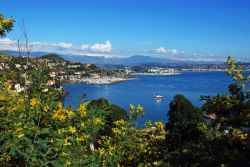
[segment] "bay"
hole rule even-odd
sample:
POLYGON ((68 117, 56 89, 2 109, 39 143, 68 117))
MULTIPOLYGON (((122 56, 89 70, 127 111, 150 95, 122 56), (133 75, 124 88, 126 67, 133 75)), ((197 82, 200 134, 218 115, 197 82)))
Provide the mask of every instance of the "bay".
POLYGON ((200 107, 203 103, 200 99, 200 95, 215 95, 219 93, 228 93, 228 86, 232 81, 230 77, 224 72, 186 72, 179 75, 167 76, 148 76, 144 75, 134 76, 140 79, 138 80, 117 83, 110 85, 98 85, 79 83, 72 83, 63 85, 64 89, 70 93, 62 100, 65 106, 71 105, 76 108, 80 102, 80 98, 83 93, 86 93, 87 97, 86 100, 91 100, 100 98, 104 98, 108 99, 110 103, 115 104, 127 110, 127 112, 129 108, 129 104, 133 104, 135 105, 139 104, 143 106, 146 115, 138 120, 138 126, 142 127, 146 120, 159 121, 167 122, 167 113, 169 109, 169 104, 170 102, 176 94, 182 94, 188 98, 193 104, 200 107), (163 97, 162 101, 157 101, 153 99, 155 93, 162 95, 163 97))

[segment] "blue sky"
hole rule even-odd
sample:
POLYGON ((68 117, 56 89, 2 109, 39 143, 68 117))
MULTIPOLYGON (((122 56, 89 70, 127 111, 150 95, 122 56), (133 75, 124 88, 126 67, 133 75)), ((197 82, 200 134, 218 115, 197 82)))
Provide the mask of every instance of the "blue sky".
POLYGON ((8 17, 12 16, 16 21, 14 30, 5 38, 0 40, 0 48, 15 49, 15 40, 22 38, 18 25, 23 18, 31 40, 34 47, 34 51, 50 51, 69 54, 108 56, 130 56, 138 54, 176 59, 201 60, 224 60, 229 54, 241 60, 250 60, 250 0, 0 0, 0 12, 8 17))

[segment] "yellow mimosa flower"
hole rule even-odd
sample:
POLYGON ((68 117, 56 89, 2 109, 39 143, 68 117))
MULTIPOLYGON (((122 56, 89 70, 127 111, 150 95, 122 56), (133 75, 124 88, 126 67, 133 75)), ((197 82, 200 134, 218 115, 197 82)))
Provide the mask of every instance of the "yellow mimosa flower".
POLYGON ((69 126, 69 130, 72 134, 76 132, 76 128, 71 126, 69 126))
POLYGON ((32 98, 30 101, 30 105, 33 107, 37 105, 38 104, 38 100, 36 98, 32 98))
POLYGON ((98 151, 100 155, 101 156, 105 155, 105 149, 103 148, 99 148, 98 151))
POLYGON ((69 139, 64 139, 64 146, 69 146, 73 144, 67 140, 69 139))
POLYGON ((96 117, 93 119, 93 123, 96 125, 103 125, 104 124, 101 119, 102 118, 96 117))
POLYGON ((65 131, 65 129, 63 128, 59 129, 57 131, 59 135, 64 133, 65 131))
POLYGON ((161 122, 155 122, 155 126, 157 130, 163 130, 164 128, 164 124, 161 122))
POLYGON ((49 106, 47 105, 43 107, 43 111, 46 112, 48 112, 49 108, 49 106))
POLYGON ((17 136, 19 139, 24 137, 25 136, 24 133, 19 133, 17 136))
POLYGON ((83 136, 79 136, 81 137, 77 137, 76 140, 77 142, 81 142, 85 140, 83 136))
POLYGON ((80 104, 80 105, 77 110, 79 113, 81 117, 83 117, 87 116, 87 103, 84 103, 80 104))
POLYGON ((81 123, 81 128, 84 129, 86 128, 84 127, 86 127, 84 122, 81 123))
POLYGON ((70 110, 67 110, 66 112, 69 117, 73 116, 74 114, 74 112, 70 110))
POLYGON ((71 166, 71 161, 68 160, 66 163, 67 166, 71 166))

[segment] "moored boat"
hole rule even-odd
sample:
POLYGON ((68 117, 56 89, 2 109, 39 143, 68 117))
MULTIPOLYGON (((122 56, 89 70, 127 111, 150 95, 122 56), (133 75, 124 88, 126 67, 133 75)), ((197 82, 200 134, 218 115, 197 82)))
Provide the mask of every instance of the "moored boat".
POLYGON ((154 94, 154 99, 156 100, 160 100, 164 97, 163 96, 156 94, 154 94))

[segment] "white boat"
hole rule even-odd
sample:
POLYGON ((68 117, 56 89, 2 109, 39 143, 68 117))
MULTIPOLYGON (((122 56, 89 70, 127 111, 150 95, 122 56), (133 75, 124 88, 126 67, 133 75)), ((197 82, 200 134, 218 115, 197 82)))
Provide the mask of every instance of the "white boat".
POLYGON ((164 97, 163 96, 156 94, 154 94, 154 99, 156 100, 160 100, 164 97))

